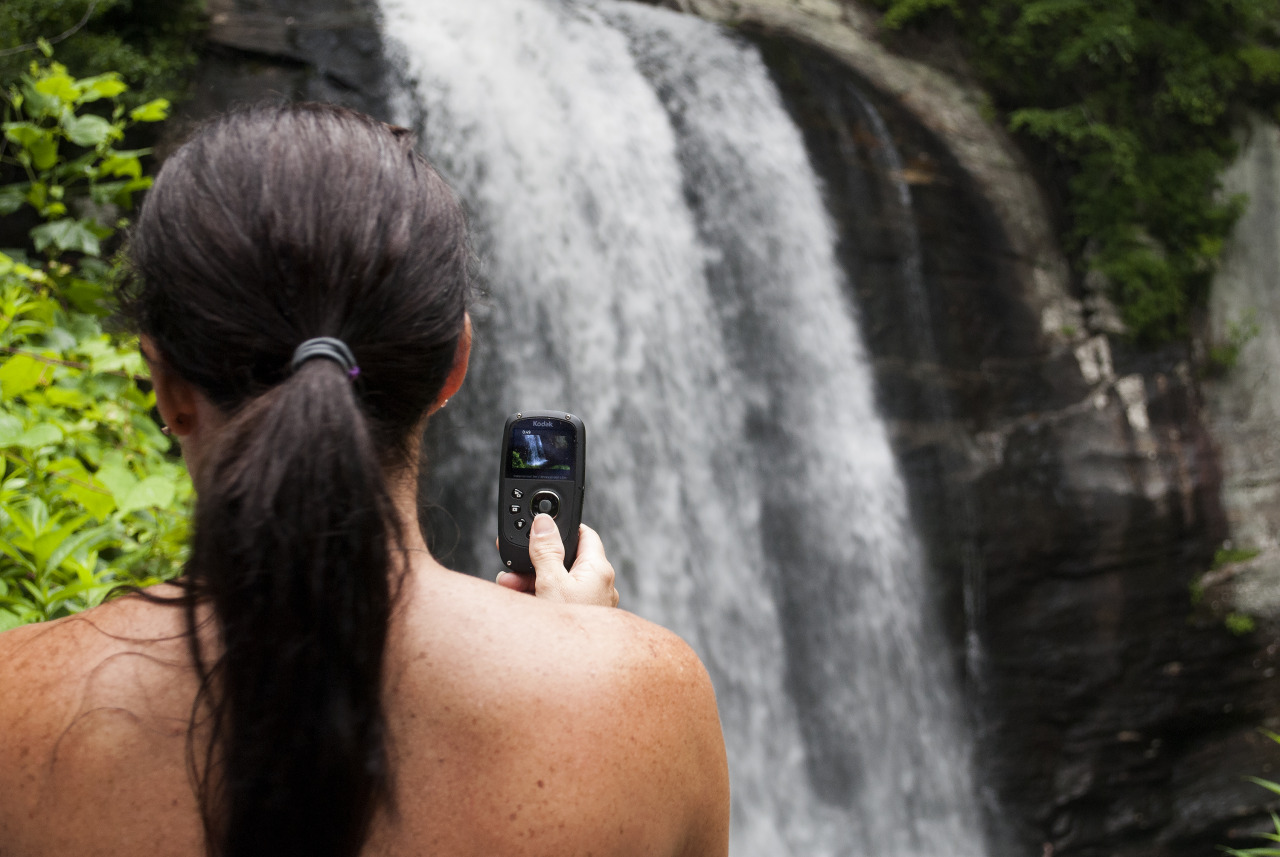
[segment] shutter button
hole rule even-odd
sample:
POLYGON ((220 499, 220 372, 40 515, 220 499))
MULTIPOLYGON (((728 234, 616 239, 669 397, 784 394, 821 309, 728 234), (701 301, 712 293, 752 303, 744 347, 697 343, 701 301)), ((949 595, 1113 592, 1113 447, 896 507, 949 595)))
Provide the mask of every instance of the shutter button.
POLYGON ((560 508, 560 498, 556 493, 550 490, 544 489, 536 492, 531 501, 530 507, 533 514, 547 514, 554 518, 558 515, 560 508))

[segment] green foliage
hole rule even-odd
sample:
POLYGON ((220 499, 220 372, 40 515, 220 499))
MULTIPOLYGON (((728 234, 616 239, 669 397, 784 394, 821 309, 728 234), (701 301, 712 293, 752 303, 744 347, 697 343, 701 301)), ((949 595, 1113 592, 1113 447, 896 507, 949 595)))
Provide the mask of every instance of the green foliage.
POLYGON ((1152 344, 1186 335, 1189 312, 1203 301, 1224 243, 1243 207, 1243 198, 1222 198, 1219 177, 1236 153, 1233 132, 1249 108, 1276 115, 1280 85, 1280 0, 872 0, 886 10, 884 26, 949 26, 959 33, 973 63, 1014 132, 1032 144, 1060 188, 1069 221, 1066 243, 1081 272, 1092 267, 1107 275, 1124 318, 1138 338, 1152 344))
POLYGON ((1227 630, 1234 635, 1239 636, 1244 636, 1253 633, 1256 629, 1256 623, 1253 618, 1245 614, 1233 612, 1227 615, 1224 621, 1227 630))
POLYGON ((1225 566, 1250 560, 1258 556, 1260 552, 1254 549, 1223 547, 1218 549, 1215 553, 1211 570, 1217 570, 1225 566))
MULTIPOLYGON (((92 75, 113 71, 136 84, 134 88, 121 96, 128 106, 159 98, 177 99, 185 87, 187 72, 196 64, 198 43, 205 27, 205 0, 4 0, 0 7, 0 54, 44 40, 48 43, 69 32, 73 33, 57 44, 59 60, 81 74, 92 75)), ((35 54, 23 51, 0 57, 0 82, 17 80, 35 54)))
POLYGON ((36 66, 6 93, 0 163, 23 173, 27 180, 0 187, 0 215, 33 208, 43 222, 30 231, 31 247, 0 254, 0 630, 26 622, 54 618, 94 606, 119 585, 147 585, 176 574, 183 563, 191 488, 184 467, 169 454, 170 444, 150 414, 155 404, 135 342, 103 329, 117 268, 103 259, 103 245, 112 239, 134 194, 151 185, 139 162, 148 152, 115 149, 131 124, 164 119, 168 102, 154 101, 130 110, 118 102, 128 89, 115 73, 75 80, 58 63, 44 68, 36 66), (78 112, 86 104, 104 107, 107 117, 78 112))
POLYGON ((1197 607, 1204 602, 1205 591, 1205 587, 1200 581, 1193 581, 1189 586, 1189 593, 1191 605, 1197 607))
POLYGON ((912 20, 938 10, 946 10, 955 14, 960 10, 956 0, 897 0, 890 4, 880 4, 888 9, 882 21, 882 25, 890 29, 898 29, 912 20))
POLYGON ((1210 345, 1207 356, 1208 370, 1211 374, 1223 374, 1236 366, 1241 351, 1246 344, 1260 334, 1261 329, 1256 310, 1250 309, 1238 319, 1228 322, 1225 340, 1210 345))
MULTIPOLYGON (((1234 849, 1220 846, 1219 850, 1233 857, 1280 857, 1280 816, 1273 812, 1270 816, 1274 832, 1257 834, 1259 838, 1272 844, 1267 847, 1261 847, 1246 849, 1234 849)), ((1266 789, 1276 795, 1280 795, 1280 784, 1273 781, 1255 777, 1247 777, 1248 780, 1266 789)), ((1280 735, 1266 730, 1260 730, 1268 739, 1280 744, 1280 735)))

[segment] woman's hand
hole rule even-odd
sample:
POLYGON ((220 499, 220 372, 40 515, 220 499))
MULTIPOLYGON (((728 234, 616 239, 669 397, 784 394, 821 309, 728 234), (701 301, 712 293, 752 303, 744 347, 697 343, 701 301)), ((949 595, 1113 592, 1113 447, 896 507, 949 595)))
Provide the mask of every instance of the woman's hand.
POLYGON ((549 515, 540 514, 535 517, 530 530, 529 545, 530 557, 536 573, 532 576, 503 571, 497 575, 497 584, 514 590, 534 593, 537 597, 565 603, 586 604, 616 607, 620 596, 614 586, 615 573, 605 554, 603 545, 597 533, 589 527, 580 524, 578 552, 572 570, 564 567, 565 549, 555 522, 549 515))

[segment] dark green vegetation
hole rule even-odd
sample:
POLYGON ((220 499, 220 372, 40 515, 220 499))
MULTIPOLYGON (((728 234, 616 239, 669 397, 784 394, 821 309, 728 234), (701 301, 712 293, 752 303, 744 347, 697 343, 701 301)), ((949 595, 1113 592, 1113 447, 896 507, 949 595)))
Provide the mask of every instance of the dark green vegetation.
POLYGON ((29 214, 37 225, 29 231, 29 246, 0 252, 0 630, 29 621, 56 618, 95 605, 120 585, 146 585, 178 573, 184 557, 191 487, 183 465, 169 454, 170 444, 150 414, 155 403, 135 341, 103 328, 114 284, 122 272, 106 255, 135 193, 151 186, 140 161, 148 152, 116 148, 132 125, 163 120, 169 104, 161 98, 130 109, 122 103, 128 89, 116 73, 77 79, 55 64, 34 68, 4 94, 0 174, 21 180, 0 186, 0 215, 29 214))
POLYGON ((17 48, 35 45, 40 38, 55 44, 58 59, 76 75, 87 76, 113 71, 132 82, 132 90, 121 97, 130 106, 159 97, 176 99, 185 87, 187 73, 195 64, 200 37, 205 27, 204 0, 4 0, 0 5, 0 86, 8 86, 20 76, 40 53, 17 48), (74 34, 59 41, 59 37, 70 32, 74 34))
POLYGON ((886 11, 882 23, 889 29, 909 28, 928 37, 958 36, 969 63, 995 100, 993 105, 1047 173, 1064 215, 1066 244, 1080 275, 1092 269, 1106 275, 1122 314, 1136 338, 1148 345, 1186 337, 1191 313, 1204 302, 1217 260, 1245 200, 1221 197, 1219 178, 1237 152, 1237 135, 1252 109, 1276 119, 1280 96, 1280 0, 872 0, 886 11))
MULTIPOLYGON (((1280 816, 1273 812, 1271 816, 1274 832, 1259 833, 1257 837, 1266 841, 1271 845, 1246 849, 1220 848, 1223 852, 1234 857, 1280 857, 1280 816)), ((1255 777, 1246 778, 1276 795, 1280 796, 1280 783, 1255 777)), ((1264 735, 1280 745, 1280 735, 1266 730, 1261 730, 1264 735)))

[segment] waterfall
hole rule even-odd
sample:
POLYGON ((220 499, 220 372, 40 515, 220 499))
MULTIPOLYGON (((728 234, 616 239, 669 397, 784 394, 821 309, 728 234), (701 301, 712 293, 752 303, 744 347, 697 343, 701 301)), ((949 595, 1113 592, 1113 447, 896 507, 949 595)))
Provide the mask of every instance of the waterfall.
POLYGON ((929 611, 922 561, 909 524, 903 484, 875 407, 872 381, 818 180, 756 49, 707 22, 654 8, 606 0, 382 0, 385 37, 403 76, 396 109, 471 209, 487 293, 473 310, 477 340, 470 378, 433 437, 432 495, 453 517, 460 540, 437 550, 456 568, 488 576, 498 568, 493 542, 499 436, 506 414, 539 406, 579 413, 588 428, 586 520, 600 530, 618 572, 625 606, 682 634, 712 673, 728 746, 733 794, 732 853, 738 857, 857 855, 861 857, 977 857, 985 852, 949 656, 929 611))
MULTIPOLYGON (((872 131, 875 141, 870 154, 893 189, 896 202, 893 233, 899 244, 900 274, 906 305, 905 321, 913 342, 917 360, 922 364, 941 368, 934 335, 924 276, 924 254, 914 209, 912 194, 900 152, 883 118, 872 102, 860 90, 850 87, 851 93, 872 131)), ((980 633, 985 592, 985 570, 982 558, 974 542, 978 513, 973 496, 965 487, 948 491, 948 505, 954 512, 964 578, 963 585, 966 624, 965 643, 967 672, 979 684, 985 672, 980 633)), ((934 425, 947 425, 953 418, 950 402, 938 383, 924 384, 926 414, 934 425)), ((965 465, 952 454, 948 463, 957 470, 965 465)), ((945 490, 953 481, 944 477, 938 480, 945 490)))

